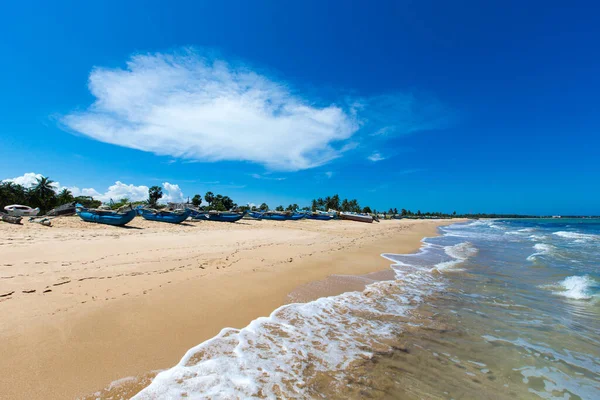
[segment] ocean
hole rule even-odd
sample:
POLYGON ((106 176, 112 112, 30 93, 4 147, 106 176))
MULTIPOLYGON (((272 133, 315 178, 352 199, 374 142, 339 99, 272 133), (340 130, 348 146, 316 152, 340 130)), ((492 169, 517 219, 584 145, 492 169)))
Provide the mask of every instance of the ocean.
POLYGON ((137 395, 136 399, 173 398, 303 398, 502 399, 599 399, 600 393, 600 220, 585 219, 480 220, 440 227, 440 236, 424 239, 421 251, 411 255, 383 254, 391 263, 396 279, 371 282, 363 292, 350 292, 309 302, 285 305, 242 329, 225 329, 217 336, 189 350, 177 366, 158 374, 149 386, 137 395))

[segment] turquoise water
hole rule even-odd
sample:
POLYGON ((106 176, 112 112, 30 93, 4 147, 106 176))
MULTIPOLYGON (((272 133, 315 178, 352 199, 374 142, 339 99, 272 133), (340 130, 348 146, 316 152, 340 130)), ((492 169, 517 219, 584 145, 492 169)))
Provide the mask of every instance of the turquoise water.
POLYGON ((159 374, 136 398, 298 398, 507 399, 520 398, 543 399, 600 399, 600 220, 491 220, 477 221, 440 228, 441 236, 424 240, 420 252, 410 255, 384 254, 393 264, 396 280, 372 282, 363 292, 351 292, 306 303, 286 305, 242 329, 225 329, 218 336, 189 350, 178 365, 159 374))
POLYGON ((441 228, 442 236, 425 240, 429 247, 418 257, 391 256, 395 260, 414 264, 414 259, 446 269, 445 277, 451 291, 441 294, 436 301, 469 339, 469 346, 459 345, 460 353, 467 357, 477 356, 486 367, 481 368, 489 374, 489 365, 495 365, 496 375, 506 381, 506 385, 516 387, 520 397, 543 398, 573 398, 592 399, 600 397, 600 220, 567 219, 533 220, 508 220, 478 221, 441 228), (430 258, 439 256, 439 248, 456 259, 442 264, 430 258))

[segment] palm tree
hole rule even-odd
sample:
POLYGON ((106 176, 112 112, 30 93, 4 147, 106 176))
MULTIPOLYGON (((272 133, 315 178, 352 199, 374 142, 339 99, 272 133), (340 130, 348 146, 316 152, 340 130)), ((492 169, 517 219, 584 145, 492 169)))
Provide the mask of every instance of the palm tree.
POLYGON ((56 201, 56 193, 53 185, 54 181, 46 177, 42 177, 37 179, 36 185, 33 188, 32 193, 35 199, 41 207, 43 212, 45 212, 51 208, 56 201))
POLYGON ((74 198, 70 190, 66 188, 65 188, 58 194, 57 198, 58 204, 61 205, 66 204, 71 202, 75 199, 74 198))
POLYGON ((158 200, 163 197, 162 188, 158 186, 151 186, 153 187, 149 188, 149 193, 148 204, 153 207, 156 207, 158 200))
POLYGON ((215 198, 214 194, 210 191, 209 191, 205 194, 204 198, 206 202, 207 202, 209 206, 211 206, 215 198))

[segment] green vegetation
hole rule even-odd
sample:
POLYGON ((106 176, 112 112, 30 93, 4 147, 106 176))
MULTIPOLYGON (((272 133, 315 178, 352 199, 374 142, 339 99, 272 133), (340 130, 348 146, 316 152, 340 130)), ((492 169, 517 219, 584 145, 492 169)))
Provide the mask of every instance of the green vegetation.
POLYGON ((150 207, 157 207, 158 203, 158 200, 163 197, 162 188, 158 186, 153 186, 149 188, 149 195, 148 200, 147 202, 150 207))
POLYGON ((57 193, 55 188, 54 181, 46 177, 39 178, 35 185, 30 188, 26 188, 11 182, 0 182, 0 209, 12 204, 20 204, 29 206, 34 208, 39 207, 41 215, 58 206, 69 203, 76 202, 80 203, 87 207, 97 207, 102 203, 87 196, 74 197, 68 189, 64 189, 57 193))
MULTIPOLYGON (((74 197, 69 189, 63 188, 57 193, 55 182, 47 177, 41 177, 32 187, 28 188, 9 182, 0 182, 0 210, 10 204, 19 204, 41 208, 40 216, 58 206, 75 202, 89 208, 97 208, 103 203, 88 196, 74 197)), ((533 215, 472 213, 464 214, 459 214, 455 211, 451 213, 413 211, 406 209, 389 208, 388 211, 380 213, 368 206, 361 207, 356 199, 341 199, 338 194, 323 198, 313 199, 310 206, 300 208, 297 204, 291 204, 284 208, 282 204, 276 207, 276 211, 317 210, 326 211, 330 209, 346 212, 352 212, 374 214, 388 218, 426 219, 431 218, 467 218, 471 219, 484 218, 541 218, 533 215)), ((201 195, 197 194, 192 198, 191 203, 196 207, 206 210, 226 211, 231 209, 259 211, 267 211, 270 207, 264 202, 258 207, 239 206, 228 196, 218 194, 208 191, 203 198, 207 205, 201 208, 203 200, 201 195)), ((109 205, 113 210, 129 204, 147 204, 152 207, 159 208, 164 207, 157 203, 163 197, 162 188, 158 186, 152 186, 149 190, 147 202, 132 202, 127 198, 122 198, 115 202, 111 199, 109 205)), ((579 216, 562 216, 566 218, 582 218, 579 216)))
MULTIPOLYGON (((358 213, 363 212, 363 210, 356 199, 349 200, 345 199, 341 200, 338 194, 331 196, 327 196, 324 200, 323 198, 313 199, 311 203, 311 209, 313 212, 318 210, 323 211, 327 211, 330 209, 346 212, 354 212, 358 213)), ((370 210, 370 207, 364 207, 367 208, 370 210)))
POLYGON ((192 199, 192 204, 196 207, 200 207, 200 206, 202 202, 202 197, 198 194, 196 194, 192 199))

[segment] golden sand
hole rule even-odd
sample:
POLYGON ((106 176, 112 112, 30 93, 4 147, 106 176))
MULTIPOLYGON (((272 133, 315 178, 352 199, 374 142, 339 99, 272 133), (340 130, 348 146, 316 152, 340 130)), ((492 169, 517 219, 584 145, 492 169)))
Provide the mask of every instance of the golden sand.
POLYGON ((423 237, 435 235, 437 226, 457 221, 397 220, 368 224, 346 221, 318 221, 308 220, 283 222, 244 220, 234 224, 203 221, 176 225, 152 222, 137 218, 125 228, 85 223, 77 217, 56 218, 50 228, 26 222, 21 226, 0 223, 0 388, 1 398, 20 399, 67 399, 91 394, 124 377, 144 375, 153 370, 169 368, 177 363, 186 350, 217 334, 224 327, 240 328, 291 300, 289 293, 297 294, 296 301, 362 288, 369 280, 329 277, 333 275, 362 275, 387 269, 389 262, 378 255, 383 252, 408 253, 417 250, 423 237))

